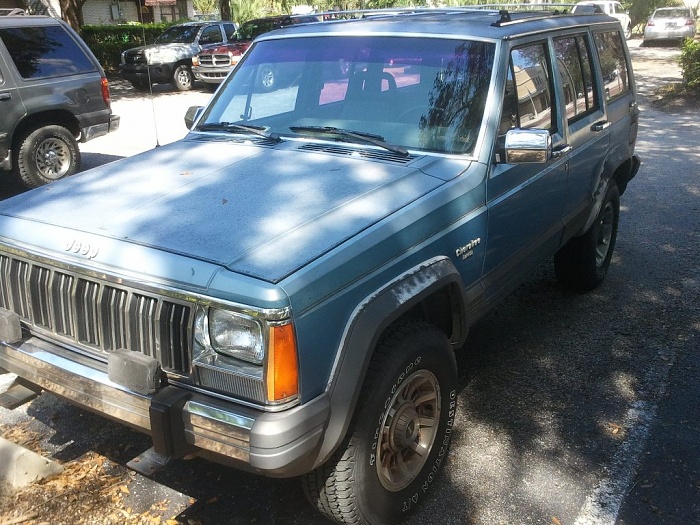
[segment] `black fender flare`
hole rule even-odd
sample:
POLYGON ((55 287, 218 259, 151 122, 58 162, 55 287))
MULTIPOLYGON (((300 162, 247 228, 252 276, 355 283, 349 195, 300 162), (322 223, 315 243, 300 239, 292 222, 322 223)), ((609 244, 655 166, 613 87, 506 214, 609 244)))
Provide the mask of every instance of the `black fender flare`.
POLYGON ((327 388, 327 393, 330 400, 330 416, 314 468, 324 463, 341 443, 345 436, 351 423, 361 387, 375 347, 384 330, 414 306, 438 291, 447 288, 458 312, 453 312, 453 334, 447 334, 453 346, 460 346, 466 337, 467 327, 464 315, 466 311, 466 295, 461 275, 448 257, 442 256, 424 262, 412 268, 366 298, 354 311, 345 328, 327 388))

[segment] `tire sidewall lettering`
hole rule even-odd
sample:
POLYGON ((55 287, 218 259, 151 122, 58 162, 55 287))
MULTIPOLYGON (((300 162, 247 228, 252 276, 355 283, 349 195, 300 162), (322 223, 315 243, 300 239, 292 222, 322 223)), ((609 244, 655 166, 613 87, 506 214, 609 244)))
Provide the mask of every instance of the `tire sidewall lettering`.
MULTIPOLYGON (((430 489, 437 478, 437 474, 443 464, 449 447, 456 410, 457 390, 451 390, 446 399, 441 400, 442 410, 446 412, 447 418, 442 436, 436 436, 431 454, 435 454, 430 465, 426 464, 421 476, 412 482, 408 488, 416 487, 420 490, 413 492, 400 502, 400 510, 401 514, 410 512, 418 503, 422 499, 421 494, 426 494, 430 489), (439 444, 439 450, 435 453, 435 449, 439 444)), ((382 409, 377 420, 377 425, 374 431, 368 461, 369 466, 376 471, 378 458, 377 453, 382 432, 382 425, 394 395, 406 378, 416 371, 420 369, 423 358, 419 355, 407 365, 396 378, 391 387, 388 395, 381 405, 382 409)))

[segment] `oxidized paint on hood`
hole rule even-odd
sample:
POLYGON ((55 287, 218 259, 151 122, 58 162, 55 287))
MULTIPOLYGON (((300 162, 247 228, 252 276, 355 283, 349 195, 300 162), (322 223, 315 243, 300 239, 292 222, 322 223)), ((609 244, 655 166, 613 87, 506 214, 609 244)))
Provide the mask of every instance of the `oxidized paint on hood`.
POLYGON ((234 143, 242 138, 215 137, 210 140, 191 136, 184 140, 137 156, 112 163, 26 193, 0 203, 0 214, 25 220, 52 224, 67 230, 66 237, 81 232, 120 240, 214 263, 246 275, 275 282, 445 182, 425 174, 412 165, 364 159, 358 155, 340 156, 302 151, 298 142, 290 141, 271 147, 234 143))

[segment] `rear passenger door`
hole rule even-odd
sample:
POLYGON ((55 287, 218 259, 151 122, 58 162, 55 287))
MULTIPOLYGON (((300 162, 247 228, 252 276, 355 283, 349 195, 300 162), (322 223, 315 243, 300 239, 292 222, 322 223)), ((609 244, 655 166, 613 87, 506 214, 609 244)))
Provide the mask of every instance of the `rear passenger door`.
POLYGON ((619 164, 630 157, 637 137, 639 112, 635 97, 634 80, 624 37, 618 29, 595 32, 593 36, 603 83, 603 103, 605 107, 611 142, 609 155, 614 163, 619 164))
POLYGON ((593 196, 598 189, 599 181, 610 140, 609 122, 605 114, 600 84, 595 74, 593 57, 594 53, 593 43, 588 31, 553 38, 553 46, 557 75, 557 92, 564 117, 566 142, 570 145, 568 182, 565 196, 564 222, 578 229, 590 209, 593 196))

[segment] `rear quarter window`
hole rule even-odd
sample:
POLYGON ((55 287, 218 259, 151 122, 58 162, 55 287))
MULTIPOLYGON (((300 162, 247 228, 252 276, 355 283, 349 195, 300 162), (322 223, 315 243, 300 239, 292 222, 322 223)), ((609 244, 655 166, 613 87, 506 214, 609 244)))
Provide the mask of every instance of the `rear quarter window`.
POLYGON ((96 69, 92 62, 81 48, 65 30, 59 26, 42 27, 6 28, 0 30, 0 35, 19 74, 25 79, 34 79, 63 76, 94 71, 96 69))
POLYGON ((599 58, 606 100, 612 100, 630 91, 631 87, 629 76, 630 69, 628 65, 625 50, 625 46, 620 31, 616 31, 603 32, 595 34, 595 42, 599 58))

